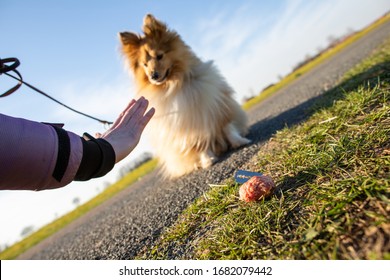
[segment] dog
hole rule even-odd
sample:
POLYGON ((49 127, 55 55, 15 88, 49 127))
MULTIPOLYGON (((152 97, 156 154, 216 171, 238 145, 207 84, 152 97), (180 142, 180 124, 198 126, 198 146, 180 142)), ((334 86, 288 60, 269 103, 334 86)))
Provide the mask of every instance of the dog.
POLYGON ((245 136, 248 132, 248 122, 246 114, 233 97, 234 92, 211 61, 207 62, 201 61, 174 30, 169 29, 166 24, 157 19, 153 15, 147 14, 144 19, 142 28, 143 34, 128 32, 119 33, 123 55, 128 63, 129 68, 135 78, 138 96, 144 96, 156 110, 156 114, 152 119, 147 128, 151 143, 156 150, 164 175, 170 178, 176 178, 200 168, 208 168, 218 160, 218 156, 224 153, 230 148, 235 149, 251 142, 245 136))

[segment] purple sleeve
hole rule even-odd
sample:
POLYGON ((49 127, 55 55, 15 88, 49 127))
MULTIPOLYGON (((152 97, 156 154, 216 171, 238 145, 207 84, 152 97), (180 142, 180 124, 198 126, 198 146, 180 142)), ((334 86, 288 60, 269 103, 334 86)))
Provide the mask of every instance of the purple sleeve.
POLYGON ((69 184, 74 178, 80 165, 83 155, 83 148, 81 140, 79 136, 70 132, 66 132, 69 138, 70 150, 69 157, 65 166, 63 175, 58 182, 58 176, 54 176, 59 152, 59 138, 56 131, 52 126, 23 119, 8 116, 0 114, 0 189, 15 190, 40 190, 58 188, 69 184))

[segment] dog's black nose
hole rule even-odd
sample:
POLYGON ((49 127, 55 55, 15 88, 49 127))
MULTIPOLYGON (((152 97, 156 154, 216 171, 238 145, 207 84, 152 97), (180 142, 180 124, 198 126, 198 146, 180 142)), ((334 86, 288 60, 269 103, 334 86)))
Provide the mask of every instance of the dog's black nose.
POLYGON ((156 80, 160 79, 159 78, 159 75, 157 71, 153 71, 151 74, 151 79, 156 80))

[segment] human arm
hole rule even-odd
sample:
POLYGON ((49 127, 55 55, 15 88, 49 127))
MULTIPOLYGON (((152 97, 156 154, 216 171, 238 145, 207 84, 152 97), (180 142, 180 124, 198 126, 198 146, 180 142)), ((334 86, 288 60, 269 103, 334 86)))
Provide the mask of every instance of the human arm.
POLYGON ((0 114, 0 189, 10 189, 39 190, 51 188, 56 188, 71 182, 76 174, 83 155, 82 142, 79 136, 73 133, 58 129, 69 141, 60 147, 56 128, 49 125, 19 118, 12 117, 0 114), (56 160, 61 157, 63 160, 56 160), (69 148, 71 152, 66 151, 69 148))
POLYGON ((74 133, 49 125, 0 114, 0 189, 41 190, 62 187, 74 180, 88 180, 92 178, 102 176, 111 170, 114 164, 128 155, 136 146, 144 128, 154 113, 153 107, 145 114, 148 103, 143 97, 136 101, 132 100, 111 128, 95 141, 88 141, 84 140, 74 133), (102 144, 111 162, 99 172, 102 166, 107 160, 100 146, 102 144))

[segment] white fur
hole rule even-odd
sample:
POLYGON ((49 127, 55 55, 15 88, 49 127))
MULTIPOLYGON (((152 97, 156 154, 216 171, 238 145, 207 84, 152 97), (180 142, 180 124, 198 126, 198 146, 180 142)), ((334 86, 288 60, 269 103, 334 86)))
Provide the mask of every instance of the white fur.
POLYGON ((234 148, 247 144, 249 140, 239 135, 247 133, 247 122, 245 114, 231 96, 233 91, 228 85, 211 62, 200 63, 184 81, 182 85, 171 84, 167 91, 162 89, 160 94, 153 89, 150 93, 147 87, 140 91, 139 95, 148 97, 151 105, 156 108, 156 113, 148 127, 147 131, 165 172, 170 177, 177 177, 190 172, 198 167, 206 168, 213 164, 217 158, 215 154, 218 150, 215 143, 215 139, 219 138, 223 139, 221 144, 226 146, 222 152, 230 145, 234 148), (232 121, 228 123, 224 127, 220 127, 220 120, 226 112, 233 112, 232 121))
POLYGON ((218 156, 230 148, 237 148, 250 142, 244 136, 248 131, 247 117, 245 113, 233 98, 233 91, 215 67, 212 62, 202 62, 182 40, 176 32, 169 30, 165 24, 157 20, 151 15, 147 15, 144 20, 143 35, 126 32, 120 34, 123 49, 138 86, 138 96, 145 96, 156 109, 156 113, 147 127, 147 131, 153 144, 165 175, 169 177, 177 177, 190 172, 197 168, 207 168, 216 162, 218 156))

